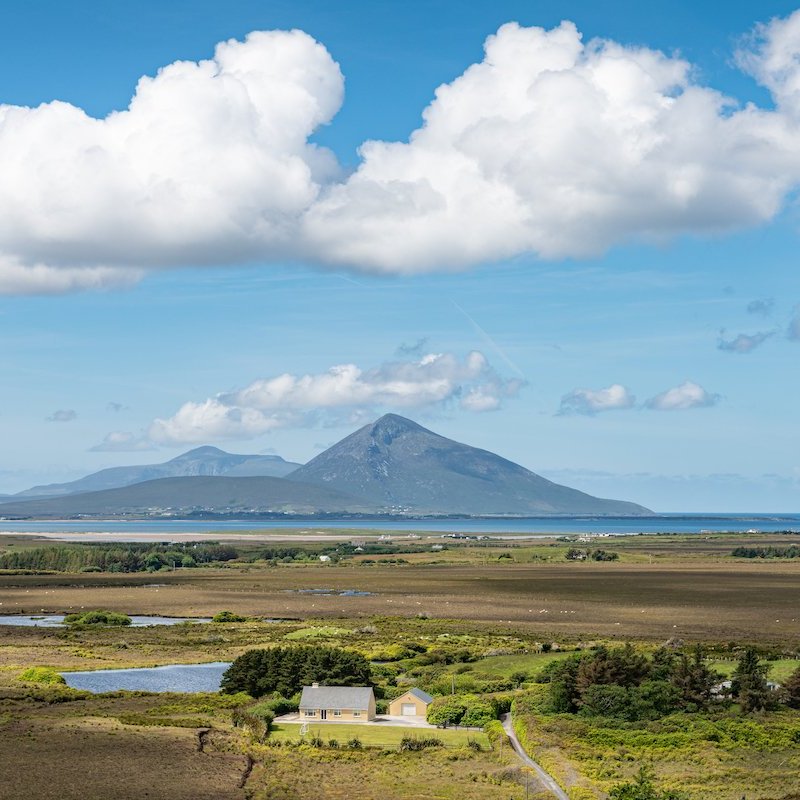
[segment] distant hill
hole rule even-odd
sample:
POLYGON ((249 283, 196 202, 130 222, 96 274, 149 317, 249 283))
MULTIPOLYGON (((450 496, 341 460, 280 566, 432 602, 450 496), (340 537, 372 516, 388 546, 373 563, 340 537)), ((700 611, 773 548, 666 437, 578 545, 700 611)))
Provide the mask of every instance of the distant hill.
POLYGON ((377 509, 371 504, 330 487, 310 485, 275 477, 191 476, 151 480, 120 488, 55 497, 13 501, 0 506, 0 517, 39 517, 62 518, 77 516, 109 516, 131 514, 158 514, 167 512, 177 515, 200 513, 230 513, 234 514, 261 513, 303 514, 334 513, 352 514, 375 513, 377 509))
POLYGON ((14 495, 13 499, 29 497, 36 498, 59 496, 118 488, 156 479, 172 477, 205 476, 253 477, 261 476, 283 477, 301 465, 286 461, 278 455, 247 455, 231 454, 212 446, 204 446, 189 451, 161 464, 115 467, 102 470, 71 482, 36 486, 14 495))
POLYGON ((289 479, 346 492, 363 498, 376 505, 422 513, 487 515, 588 514, 611 515, 633 515, 650 513, 648 509, 630 502, 601 499, 550 481, 516 464, 490 452, 453 441, 436 434, 401 416, 388 414, 350 435, 289 475, 289 479))

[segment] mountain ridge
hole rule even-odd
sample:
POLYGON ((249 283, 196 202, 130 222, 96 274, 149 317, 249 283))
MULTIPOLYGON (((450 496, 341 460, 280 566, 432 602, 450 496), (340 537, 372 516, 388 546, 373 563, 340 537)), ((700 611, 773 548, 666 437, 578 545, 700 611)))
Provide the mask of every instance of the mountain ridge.
POLYGON ((283 477, 300 465, 276 455, 234 454, 206 444, 188 451, 162 463, 107 468, 69 482, 35 486, 9 497, 14 499, 54 497, 120 488, 155 479, 177 477, 226 475, 230 477, 283 477))
POLYGON ((369 501, 402 511, 483 515, 509 514, 513 515, 575 513, 636 515, 650 513, 649 509, 634 503, 595 497, 548 480, 519 465, 489 451, 456 442, 433 432, 413 421, 396 414, 387 414, 379 419, 362 427, 287 476, 286 478, 348 491, 369 501))

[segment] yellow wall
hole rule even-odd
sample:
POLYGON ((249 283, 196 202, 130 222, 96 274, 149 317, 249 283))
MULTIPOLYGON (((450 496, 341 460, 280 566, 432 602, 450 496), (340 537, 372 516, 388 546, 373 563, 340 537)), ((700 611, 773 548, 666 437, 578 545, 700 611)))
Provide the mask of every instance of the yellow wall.
MULTIPOLYGON (((355 716, 352 709, 338 709, 342 712, 340 716, 336 716, 333 709, 327 709, 327 717, 325 722, 366 722, 374 719, 376 715, 375 704, 374 698, 370 700, 370 709, 361 711, 359 716, 355 716)), ((302 721, 318 722, 322 721, 320 710, 315 709, 311 715, 307 714, 305 710, 300 710, 300 717, 302 721)))
POLYGON ((402 705, 414 703, 417 716, 425 717, 427 712, 427 704, 409 692, 393 700, 389 705, 389 714, 393 716, 400 716, 402 713, 402 705))

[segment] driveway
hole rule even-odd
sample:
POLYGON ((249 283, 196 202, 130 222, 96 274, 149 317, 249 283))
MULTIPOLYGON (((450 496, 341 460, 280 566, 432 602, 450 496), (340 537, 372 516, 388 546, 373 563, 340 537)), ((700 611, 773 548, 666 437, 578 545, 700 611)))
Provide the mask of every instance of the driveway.
POLYGON ((385 727, 400 727, 426 729, 435 729, 436 726, 427 723, 424 717, 381 715, 370 721, 362 720, 336 720, 330 719, 322 720, 314 718, 310 719, 302 717, 299 713, 290 713, 274 718, 276 723, 297 724, 308 723, 312 725, 328 724, 333 725, 379 725, 385 727))
POLYGON ((503 727, 517 756, 521 759, 523 763, 534 771, 542 784, 552 795, 560 800, 569 800, 568 795, 558 784, 540 765, 530 758, 521 745, 514 731, 512 722, 511 713, 506 713, 501 718, 503 727))

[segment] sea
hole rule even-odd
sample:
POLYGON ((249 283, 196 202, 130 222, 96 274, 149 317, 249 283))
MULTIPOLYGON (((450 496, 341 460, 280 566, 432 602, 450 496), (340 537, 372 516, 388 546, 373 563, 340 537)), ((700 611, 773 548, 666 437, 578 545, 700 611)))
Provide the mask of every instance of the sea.
POLYGON ((264 534, 285 532, 300 535, 313 536, 340 531, 374 531, 387 534, 394 532, 481 535, 496 537, 529 537, 580 534, 699 534, 715 532, 800 532, 800 513, 752 514, 695 513, 685 514, 675 513, 637 517, 575 516, 516 518, 435 518, 351 519, 228 519, 180 520, 176 519, 28 521, 0 520, 0 535, 27 534, 49 536, 69 540, 121 541, 186 539, 187 535, 198 534, 205 538, 215 535, 240 537, 255 532, 264 534))

